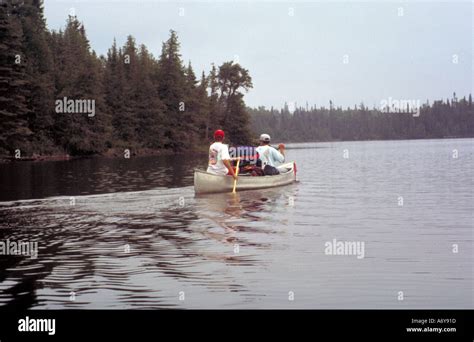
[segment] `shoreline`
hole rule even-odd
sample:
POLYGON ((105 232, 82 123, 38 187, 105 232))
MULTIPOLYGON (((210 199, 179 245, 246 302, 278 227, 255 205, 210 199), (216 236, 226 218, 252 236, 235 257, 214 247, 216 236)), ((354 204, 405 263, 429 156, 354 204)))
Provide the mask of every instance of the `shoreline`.
MULTIPOLYGON (((110 149, 102 153, 83 155, 71 155, 66 153, 58 154, 46 154, 42 155, 38 154, 17 158, 13 156, 0 156, 0 164, 20 162, 37 162, 60 161, 68 161, 78 159, 102 157, 111 159, 120 158, 124 158, 125 153, 125 149, 113 148, 115 149, 110 149)), ((163 150, 145 149, 141 148, 139 149, 129 149, 129 158, 136 157, 162 156, 190 154, 191 153, 205 154, 208 152, 198 148, 193 150, 176 152, 172 150, 163 150)))
MULTIPOLYGON (((39 154, 17 158, 5 155, 0 156, 0 164, 16 162, 29 162, 58 161, 67 161, 77 159, 99 157, 112 158, 124 158, 125 149, 117 148, 112 148, 102 153, 83 155, 71 155, 66 153, 48 154, 41 155, 39 154)), ((207 146, 197 146, 195 149, 186 151, 176 151, 165 149, 151 149, 147 148, 129 149, 130 157, 166 156, 173 155, 183 155, 191 153, 203 154, 207 154, 207 146)), ((458 137, 446 136, 448 137, 436 138, 423 138, 401 139, 372 139, 350 140, 324 140, 302 141, 288 141, 282 140, 281 143, 288 144, 317 143, 348 142, 388 141, 424 140, 436 140, 459 139, 473 139, 474 137, 458 137)))
MULTIPOLYGON (((369 139, 345 140, 323 140, 303 141, 297 140, 299 141, 291 140, 293 141, 283 140, 279 141, 280 143, 289 144, 312 143, 322 143, 345 142, 355 142, 390 141, 400 141, 423 140, 438 140, 461 139, 474 139, 474 136, 445 136, 443 137, 435 137, 413 138, 399 138, 383 139, 379 138, 369 139)), ((277 138, 272 140, 278 140, 277 138)))

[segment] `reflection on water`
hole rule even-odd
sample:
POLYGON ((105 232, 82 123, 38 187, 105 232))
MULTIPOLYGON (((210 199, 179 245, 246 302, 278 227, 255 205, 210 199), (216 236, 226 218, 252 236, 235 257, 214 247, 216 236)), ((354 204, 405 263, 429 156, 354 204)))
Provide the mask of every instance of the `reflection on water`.
POLYGON ((194 196, 192 185, 192 168, 205 163, 201 158, 140 158, 128 164, 110 159, 95 159, 67 162, 0 166, 4 202, 0 202, 0 241, 38 241, 38 257, 0 255, 0 306, 20 308, 352 308, 472 308, 472 255, 473 201, 472 194, 473 140, 373 142, 318 144, 317 150, 311 148, 288 150, 289 157, 298 161, 300 183, 279 188, 224 194, 194 196), (324 243, 333 239, 365 242, 365 258, 324 255, 324 243), (449 156, 454 147, 464 159, 453 161, 449 156), (404 291, 406 300, 397 302, 397 291, 404 291), (350 159, 342 159, 344 149, 350 149, 350 159), (452 244, 459 244, 459 253, 452 254, 452 244), (404 197, 404 206, 398 206, 399 195, 404 197), (294 302, 287 299, 290 290, 295 296, 294 302))
POLYGON ((99 157, 50 162, 21 162, 0 165, 0 201, 5 201, 17 199, 43 198, 53 196, 108 193, 122 191, 136 191, 159 187, 180 187, 192 184, 193 180, 192 170, 197 165, 205 165, 207 155, 185 154, 187 155, 178 155, 142 157, 133 157, 129 159, 121 158, 99 158, 99 157))
POLYGON ((257 229, 252 225, 263 218, 258 215, 273 210, 275 205, 284 206, 285 196, 296 189, 250 191, 243 194, 222 194, 195 198, 191 186, 181 189, 155 190, 75 197, 75 204, 71 205, 69 197, 6 203, 0 207, 0 221, 4 227, 12 227, 0 230, 0 240, 21 241, 34 240, 40 242, 38 259, 21 256, 9 256, 0 259, 0 267, 3 271, 0 278, 1 287, 0 302, 16 308, 105 307, 168 307, 181 306, 178 296, 179 291, 195 292, 202 287, 203 294, 208 291, 230 291, 243 292, 248 291, 245 284, 228 271, 216 278, 215 273, 231 265, 253 267, 258 263, 252 250, 270 248, 270 244, 249 239, 248 234, 274 234, 279 233, 270 229, 257 229), (71 300, 72 291, 76 297, 71 300))

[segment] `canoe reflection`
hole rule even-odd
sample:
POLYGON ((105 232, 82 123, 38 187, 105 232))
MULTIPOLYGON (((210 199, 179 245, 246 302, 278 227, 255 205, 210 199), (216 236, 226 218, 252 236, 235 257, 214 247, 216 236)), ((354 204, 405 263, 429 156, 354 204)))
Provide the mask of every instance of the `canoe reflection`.
POLYGON ((254 222, 267 221, 269 216, 286 209, 296 194, 296 186, 290 184, 290 186, 272 189, 267 189, 246 191, 235 193, 226 193, 202 195, 196 196, 196 204, 199 213, 198 215, 211 221, 224 230, 224 234, 221 232, 216 233, 212 232, 207 232, 214 235, 219 241, 235 242, 236 238, 234 233, 241 232, 270 233, 275 233, 267 227, 259 228, 255 226, 254 222))

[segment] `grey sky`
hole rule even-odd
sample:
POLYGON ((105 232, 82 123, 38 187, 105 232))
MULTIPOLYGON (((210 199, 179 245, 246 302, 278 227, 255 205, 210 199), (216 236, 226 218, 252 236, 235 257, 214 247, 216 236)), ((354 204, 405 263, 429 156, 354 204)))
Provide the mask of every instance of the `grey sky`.
POLYGON ((178 31, 183 61, 191 60, 196 74, 209 70, 212 62, 218 65, 237 56, 241 65, 248 69, 253 79, 254 87, 244 98, 249 106, 281 107, 285 101, 326 107, 331 98, 336 105, 351 106, 362 101, 369 106, 379 106, 382 99, 419 99, 423 101, 451 97, 454 90, 460 97, 472 93, 473 64, 472 51, 473 27, 473 6, 471 2, 456 3, 410 2, 361 3, 343 2, 220 1, 180 2, 125 0, 72 1, 62 0, 45 0, 45 11, 48 27, 55 30, 63 27, 71 8, 84 24, 92 47, 98 54, 105 54, 115 36, 119 45, 123 45, 128 34, 133 35, 139 44, 144 43, 155 56, 159 56, 162 42, 168 38, 170 28, 178 31), (184 8, 184 15, 180 16, 180 8, 184 8), (349 60, 344 64, 344 54, 349 60))

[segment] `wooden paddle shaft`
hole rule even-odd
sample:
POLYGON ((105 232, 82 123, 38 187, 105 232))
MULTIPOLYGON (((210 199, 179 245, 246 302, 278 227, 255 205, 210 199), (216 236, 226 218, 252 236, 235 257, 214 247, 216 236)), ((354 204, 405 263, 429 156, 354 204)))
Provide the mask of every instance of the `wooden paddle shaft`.
MULTIPOLYGON (((239 171, 240 157, 237 159, 237 161, 235 175, 238 176, 239 171)), ((233 191, 231 192, 235 193, 236 191, 237 179, 234 179, 233 191)))

